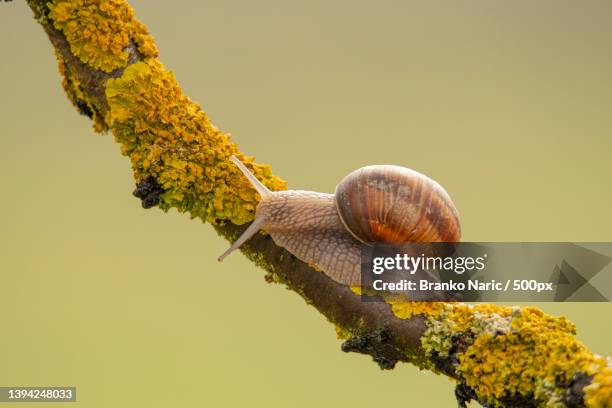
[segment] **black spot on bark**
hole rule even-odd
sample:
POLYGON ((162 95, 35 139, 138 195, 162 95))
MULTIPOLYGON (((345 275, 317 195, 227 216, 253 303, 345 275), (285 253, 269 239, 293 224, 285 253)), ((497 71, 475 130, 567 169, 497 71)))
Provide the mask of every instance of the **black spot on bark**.
POLYGON ((91 119, 93 119, 93 112, 90 108, 85 102, 78 100, 76 102, 76 106, 80 114, 86 116, 91 119))
POLYGON ((467 408, 467 404, 473 400, 479 403, 483 408, 492 408, 495 406, 499 406, 507 408, 536 408, 540 406, 539 402, 535 400, 533 395, 524 396, 520 394, 512 394, 498 399, 498 405, 492 405, 478 398, 478 397, 473 389, 463 382, 460 382, 455 389, 455 394, 459 408, 467 408))
POLYGON ((513 395, 503 397, 499 399, 501 406, 506 407, 537 408, 541 405, 534 399, 533 395, 524 396, 520 394, 511 394, 513 395))
POLYGON ((478 401, 477 395, 473 389, 466 384, 461 382, 456 385, 455 390, 455 396, 457 400, 459 408, 467 408, 467 404, 473 400, 478 401))
POLYGON ((372 332, 366 333, 352 337, 344 342, 341 347, 342 351, 347 352, 354 352, 371 355, 374 361, 378 364, 381 369, 393 369, 398 361, 402 359, 402 355, 394 346, 390 331, 386 327, 372 332))
POLYGON ((589 376, 585 373, 579 372, 572 377, 569 382, 564 381, 560 379, 557 379, 557 387, 566 388, 566 392, 563 398, 563 401, 568 408, 584 407, 584 388, 591 383, 593 377, 589 376))
POLYGON ((162 193, 164 193, 163 189, 152 176, 148 178, 137 183, 136 188, 133 193, 134 196, 141 199, 143 208, 150 208, 156 206, 159 202, 159 198, 162 193))
POLYGON ((472 339, 463 335, 457 334, 452 337, 452 344, 449 350, 448 355, 442 356, 436 352, 432 352, 432 361, 437 370, 448 375, 453 376, 455 372, 455 368, 458 363, 458 355, 465 352, 471 343, 472 339))

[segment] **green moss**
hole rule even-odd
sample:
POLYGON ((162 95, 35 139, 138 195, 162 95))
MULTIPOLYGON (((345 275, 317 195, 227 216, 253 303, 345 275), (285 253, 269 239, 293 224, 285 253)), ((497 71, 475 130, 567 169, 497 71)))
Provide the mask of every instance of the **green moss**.
POLYGON ((213 223, 226 220, 238 225, 252 221, 259 196, 240 172, 229 160, 230 155, 236 155, 265 184, 272 190, 285 189, 285 182, 272 175, 270 166, 254 164, 252 158, 241 154, 228 136, 212 125, 208 118, 198 105, 182 94, 181 90, 172 73, 168 72, 156 59, 130 65, 120 78, 108 80, 106 88, 106 96, 110 109, 106 119, 122 149, 122 153, 130 157, 137 181, 153 176, 164 190, 159 206, 165 210, 174 207, 180 211, 213 223))
POLYGON ((127 50, 130 40, 135 43, 140 53, 147 58, 156 57, 158 53, 154 43, 145 26, 135 19, 133 10, 125 1, 119 0, 55 0, 48 4, 49 10, 48 18, 52 21, 55 28, 63 32, 70 46, 71 52, 83 62, 95 69, 108 72, 127 66, 129 54, 127 50))

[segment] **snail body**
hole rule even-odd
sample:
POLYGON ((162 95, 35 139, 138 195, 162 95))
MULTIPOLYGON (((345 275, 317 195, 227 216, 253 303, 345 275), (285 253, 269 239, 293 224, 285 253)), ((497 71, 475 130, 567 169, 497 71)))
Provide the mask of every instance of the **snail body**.
POLYGON ((338 185, 334 194, 298 190, 270 191, 233 155, 230 159, 237 165, 260 195, 261 199, 256 209, 254 221, 224 254, 219 257, 221 261, 261 229, 265 230, 278 246, 283 247, 299 259, 307 263, 315 265, 333 280, 346 285, 356 285, 360 284, 361 245, 379 242, 397 243, 406 242, 455 242, 460 240, 460 229, 458 213, 448 194, 438 183, 415 171, 400 166, 380 165, 363 167, 347 175, 338 185))

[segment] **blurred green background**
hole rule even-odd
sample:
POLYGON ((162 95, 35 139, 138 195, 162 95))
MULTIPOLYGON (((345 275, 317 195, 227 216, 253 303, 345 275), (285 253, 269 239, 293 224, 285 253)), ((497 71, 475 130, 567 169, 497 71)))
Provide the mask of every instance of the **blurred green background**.
MULTIPOLYGON (((269 164, 295 188, 330 191, 348 171, 370 163, 393 163, 412 167, 437 179, 447 188, 461 212, 465 241, 611 241, 612 52, 611 1, 522 1, 368 1, 135 1, 130 2, 157 40, 163 63, 175 73, 186 93, 201 103, 217 126, 231 133, 242 150, 269 164)), ((228 245, 209 227, 182 215, 142 209, 131 193, 134 185, 127 158, 121 157, 111 135, 94 135, 89 119, 79 116, 62 92, 52 48, 24 2, 0 3, 0 180, 2 195, 0 211, 1 292, 0 385, 77 385, 79 407, 248 406, 284 407, 401 405, 454 406, 453 385, 448 379, 404 365, 384 373, 366 356, 342 353, 332 325, 294 293, 264 282, 263 272, 237 254, 220 266, 215 259, 228 245)), ((611 304, 541 304, 546 312, 565 315, 578 324, 579 336, 594 352, 612 355, 611 304)))

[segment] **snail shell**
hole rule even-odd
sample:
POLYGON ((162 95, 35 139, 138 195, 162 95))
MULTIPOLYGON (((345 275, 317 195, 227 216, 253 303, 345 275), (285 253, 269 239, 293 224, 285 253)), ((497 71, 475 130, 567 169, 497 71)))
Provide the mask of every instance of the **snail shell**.
POLYGON ((458 212, 446 191, 435 181, 420 173, 404 167, 388 165, 374 165, 357 169, 345 177, 338 185, 335 192, 336 204, 342 222, 353 236, 364 243, 385 242, 393 243, 410 242, 458 242, 461 235, 458 212))
POLYGON ((334 194, 295 190, 271 192, 235 157, 230 158, 237 165, 261 196, 255 215, 255 220, 219 259, 221 261, 261 229, 265 230, 278 246, 283 247, 303 262, 315 265, 329 277, 340 283, 351 286, 360 284, 361 266, 361 245, 377 242, 457 242, 460 237, 458 213, 447 193, 438 183, 417 172, 398 166, 381 165, 364 167, 351 173, 338 185, 334 194))

